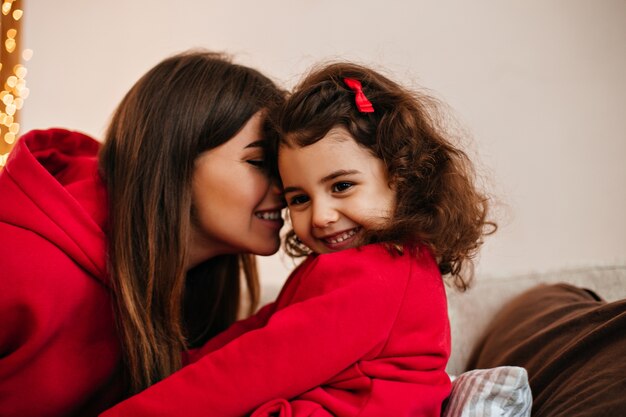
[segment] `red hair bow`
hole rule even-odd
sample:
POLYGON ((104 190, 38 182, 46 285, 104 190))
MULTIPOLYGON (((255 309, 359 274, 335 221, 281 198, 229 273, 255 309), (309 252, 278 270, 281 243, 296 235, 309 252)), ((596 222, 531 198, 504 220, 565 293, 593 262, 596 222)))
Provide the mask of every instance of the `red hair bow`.
POLYGON ((372 104, 367 98, 363 92, 361 82, 355 79, 351 78, 344 78, 344 82, 350 89, 354 91, 355 95, 355 99, 356 105, 359 111, 363 113, 371 113, 375 111, 372 104))

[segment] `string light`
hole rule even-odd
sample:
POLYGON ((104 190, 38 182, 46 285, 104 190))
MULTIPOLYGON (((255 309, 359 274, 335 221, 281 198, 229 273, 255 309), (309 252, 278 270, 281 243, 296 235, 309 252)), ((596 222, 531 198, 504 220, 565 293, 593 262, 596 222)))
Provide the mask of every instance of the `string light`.
POLYGON ((19 7, 20 0, 2 0, 0 20, 0 33, 1 37, 0 44, 0 168, 5 165, 10 151, 19 135, 20 125, 17 121, 19 112, 23 108, 24 100, 29 96, 29 90, 26 85, 27 68, 19 62, 23 61, 29 61, 34 53, 31 49, 25 49, 20 54, 19 41, 19 22, 24 13, 19 7))

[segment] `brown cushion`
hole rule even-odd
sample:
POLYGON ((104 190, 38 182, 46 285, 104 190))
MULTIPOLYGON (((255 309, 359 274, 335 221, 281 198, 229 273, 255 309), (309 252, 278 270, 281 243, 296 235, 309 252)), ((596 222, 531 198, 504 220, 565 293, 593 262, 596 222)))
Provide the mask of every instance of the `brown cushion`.
POLYGON ((626 299, 608 303, 591 291, 565 284, 541 285, 526 292, 509 302, 496 316, 470 357, 467 369, 488 368, 507 365, 524 367, 528 372, 533 398, 532 416, 539 417, 626 416, 626 299))

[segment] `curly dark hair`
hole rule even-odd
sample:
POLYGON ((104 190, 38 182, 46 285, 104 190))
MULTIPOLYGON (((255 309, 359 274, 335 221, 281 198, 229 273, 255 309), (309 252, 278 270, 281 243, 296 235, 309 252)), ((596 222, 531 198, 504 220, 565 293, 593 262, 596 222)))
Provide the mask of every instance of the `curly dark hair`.
MULTIPOLYGON (((370 231, 367 243, 375 242, 423 244, 430 248, 437 261, 442 275, 451 275, 454 286, 463 291, 467 289, 473 276, 473 259, 482 243, 484 236, 495 232, 497 225, 487 219, 489 198, 476 187, 474 168, 466 153, 454 146, 451 139, 438 122, 441 115, 437 101, 426 94, 412 92, 373 70, 353 63, 332 63, 314 70, 297 85, 285 104, 273 112, 272 119, 279 136, 274 150, 276 158, 280 146, 304 147, 319 141, 334 127, 344 127, 359 145, 368 149, 386 164, 390 184, 397 192, 396 208, 391 219, 383 230, 370 231), (355 94, 344 82, 345 77, 361 81, 363 91, 374 107, 374 113, 360 113, 355 104, 355 94)), ((288 233, 285 245, 287 254, 300 257, 308 253, 292 230, 288 233)))

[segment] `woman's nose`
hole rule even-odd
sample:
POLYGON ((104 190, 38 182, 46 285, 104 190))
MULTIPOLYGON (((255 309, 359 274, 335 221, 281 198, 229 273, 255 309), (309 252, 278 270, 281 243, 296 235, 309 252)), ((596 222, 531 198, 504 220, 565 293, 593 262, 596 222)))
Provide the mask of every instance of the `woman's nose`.
POLYGON ((269 190, 268 193, 273 202, 279 203, 282 207, 286 207, 286 202, 283 193, 283 189, 279 181, 275 180, 270 180, 269 190))
POLYGON ((275 195, 282 195, 283 193, 282 187, 279 181, 272 179, 270 183, 270 192, 275 195))

